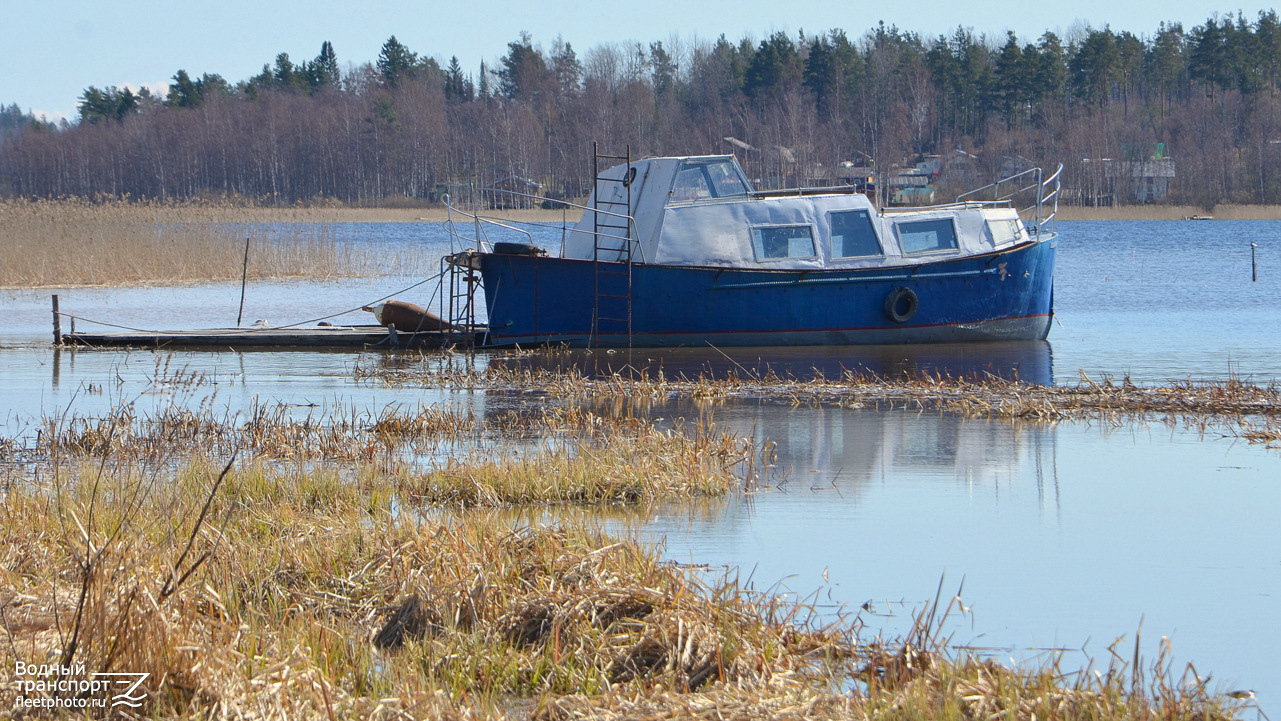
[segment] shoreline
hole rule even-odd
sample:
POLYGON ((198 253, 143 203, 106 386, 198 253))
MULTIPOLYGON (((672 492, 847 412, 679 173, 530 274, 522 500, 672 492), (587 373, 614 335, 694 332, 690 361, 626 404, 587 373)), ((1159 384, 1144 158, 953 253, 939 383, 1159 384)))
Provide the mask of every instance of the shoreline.
MULTIPOLYGON (((1176 205, 1134 205, 1102 207, 1060 206, 1056 220, 1064 221, 1208 220, 1281 220, 1281 205, 1245 205, 1221 204, 1208 211, 1198 206, 1176 205)), ((258 208, 245 210, 281 222, 369 222, 400 223, 427 222, 444 223, 450 214, 445 208, 327 208, 258 208)), ((531 223, 576 223, 582 215, 577 209, 559 210, 528 209, 482 211, 480 216, 497 220, 531 223)))
POLYGON ((1071 221, 1114 221, 1157 220, 1281 220, 1281 205, 1247 205, 1221 204, 1208 211, 1199 206, 1173 205, 1134 205, 1102 207, 1060 206, 1056 220, 1071 221))
MULTIPOLYGON (((453 216, 461 233, 468 234, 473 221, 442 207, 364 208, 333 206, 271 208, 195 202, 163 204, 128 202, 93 203, 71 199, 56 201, 0 200, 0 288, 14 290, 60 287, 113 287, 236 279, 246 272, 254 279, 369 276, 382 267, 384 261, 371 250, 335 241, 342 235, 340 224, 443 223, 453 216), (261 246, 249 268, 246 242, 257 235, 261 246), (260 243, 273 233, 284 234, 283 243, 260 243)), ((1069 222, 1207 219, 1230 220, 1281 220, 1281 205, 1219 205, 1208 213, 1198 207, 1145 205, 1099 208, 1061 207, 1055 219, 1069 222)), ((578 208, 480 211, 485 220, 552 231, 575 227, 583 215, 578 208)))
MULTIPOLYGON (((1221 204, 1208 211, 1198 206, 1176 205, 1134 205, 1102 207, 1060 206, 1056 220, 1064 221, 1208 220, 1281 220, 1281 205, 1245 205, 1221 204)), ((257 208, 244 210, 280 222, 368 222, 401 223, 427 222, 444 223, 450 214, 445 208, 257 208)), ((578 209, 559 210, 527 209, 482 211, 482 218, 529 223, 576 223, 582 215, 578 209)), ((461 222, 470 222, 466 217, 461 222)))
MULTIPOLYGON (((444 223, 450 216, 450 211, 442 206, 402 207, 357 207, 333 205, 270 207, 223 203, 181 202, 169 204, 140 203, 123 201, 95 204, 75 199, 59 201, 17 201, 0 199, 0 217, 16 221, 21 214, 27 222, 62 223, 61 211, 74 210, 82 215, 80 221, 116 222, 307 223, 444 223)), ((1281 204, 1268 205, 1220 204, 1210 209, 1192 205, 1124 205, 1103 207, 1059 206, 1056 219, 1064 221, 1205 220, 1281 220, 1281 204)), ((575 224, 583 212, 578 208, 561 209, 497 209, 480 211, 483 218, 521 223, 575 224)), ((470 218, 455 213, 456 222, 469 223, 470 218)))

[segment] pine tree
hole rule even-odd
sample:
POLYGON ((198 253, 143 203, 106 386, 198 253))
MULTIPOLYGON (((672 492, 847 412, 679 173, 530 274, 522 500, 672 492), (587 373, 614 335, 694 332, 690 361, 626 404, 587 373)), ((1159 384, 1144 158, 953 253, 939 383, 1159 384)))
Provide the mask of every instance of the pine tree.
POLYGON ((1229 67, 1229 51, 1227 35, 1232 28, 1231 20, 1225 19, 1222 26, 1212 18, 1203 25, 1192 29, 1190 40, 1190 56, 1188 60, 1188 68, 1191 79, 1204 81, 1212 90, 1216 88, 1225 89, 1231 86, 1231 77, 1229 67))
POLYGON ((573 97, 579 91, 583 73, 583 69, 571 44, 563 43, 557 37, 552 54, 552 65, 561 97, 566 98, 573 97))
POLYGON ((186 70, 180 69, 172 78, 174 82, 169 87, 165 103, 172 107, 195 107, 201 104, 203 97, 197 82, 192 80, 186 70))
POLYGON ((456 56, 452 56, 445 74, 444 92, 447 100, 454 103, 466 101, 470 101, 473 97, 474 89, 464 76, 461 66, 456 56))
POLYGON ((780 94, 788 88, 800 85, 802 77, 802 63, 798 50, 787 35, 782 32, 778 32, 760 44, 747 66, 744 81, 744 91, 751 97, 780 94))
POLYGON ((663 46, 661 41, 650 43, 649 50, 651 70, 651 79, 654 90, 656 96, 662 97, 670 93, 676 82, 677 65, 663 46))
POLYGON ((1069 62, 1073 86, 1078 97, 1090 105, 1103 106, 1109 100, 1112 85, 1120 80, 1121 68, 1121 56, 1116 41, 1116 36, 1108 27, 1101 31, 1091 30, 1069 62))
POLYGON ((542 55, 533 48, 529 34, 522 32, 520 41, 508 43, 509 52, 501 60, 503 67, 497 73, 500 83, 499 91, 508 98, 531 100, 543 91, 550 74, 542 55))
POLYGON ((295 66, 286 52, 277 55, 274 66, 271 72, 274 87, 279 90, 287 90, 304 89, 308 87, 307 75, 305 66, 295 66))
POLYGON ((1023 119, 1023 109, 1028 95, 1027 86, 1028 81, 1025 57, 1015 34, 1011 30, 1007 35, 1007 41, 996 58, 995 63, 996 100, 1009 128, 1013 127, 1023 119))
POLYGON ((336 85, 340 78, 340 74, 335 53, 332 44, 328 41, 323 41, 319 55, 308 66, 308 82, 313 90, 325 86, 336 85))
POLYGON ((102 91, 91 85, 82 95, 77 109, 83 122, 96 123, 106 120, 123 122, 124 118, 138 112, 143 96, 134 93, 128 88, 121 90, 112 85, 102 91))
POLYGON ((480 99, 487 100, 491 97, 491 92, 488 78, 489 74, 486 64, 482 59, 480 66, 477 92, 480 99))
POLYGON ((396 87, 404 77, 411 75, 418 64, 418 57, 416 53, 409 51, 407 47, 400 43, 393 34, 383 46, 376 64, 376 68, 382 77, 385 84, 391 87, 396 87))

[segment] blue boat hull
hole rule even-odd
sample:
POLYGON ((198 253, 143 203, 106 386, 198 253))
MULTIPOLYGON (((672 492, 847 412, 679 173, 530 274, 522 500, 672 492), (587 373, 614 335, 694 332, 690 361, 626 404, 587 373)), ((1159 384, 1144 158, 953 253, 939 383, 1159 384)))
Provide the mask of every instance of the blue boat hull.
MULTIPOLYGON (((756 270, 635 264, 631 268, 631 346, 663 347, 712 344, 717 346, 848 345, 1046 339, 1052 319, 1052 282, 1057 241, 1052 236, 999 252, 908 267, 849 270, 756 270), (886 306, 887 296, 912 291, 918 301, 910 319, 898 323, 886 306)), ((626 302, 627 270, 624 264, 606 263, 529 255, 482 254, 478 256, 489 317, 488 345, 499 346, 563 343, 580 347, 591 343, 594 298, 601 296, 597 346, 620 347, 629 345, 626 302)), ((911 305, 905 302, 897 310, 906 311, 911 305)))

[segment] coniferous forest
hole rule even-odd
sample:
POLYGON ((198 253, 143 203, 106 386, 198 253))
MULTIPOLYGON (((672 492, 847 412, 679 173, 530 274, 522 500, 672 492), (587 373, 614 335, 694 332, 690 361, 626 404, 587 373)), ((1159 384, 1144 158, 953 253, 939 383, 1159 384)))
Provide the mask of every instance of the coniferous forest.
POLYGON ((284 52, 252 78, 233 82, 213 73, 176 70, 165 96, 112 87, 84 89, 76 123, 44 124, 14 106, 0 107, 0 197, 238 198, 265 204, 333 202, 362 205, 430 201, 452 188, 516 179, 555 197, 580 197, 590 189, 592 141, 615 153, 630 145, 633 155, 734 153, 761 186, 839 184, 864 175, 885 185, 891 173, 929 157, 943 172, 954 165, 985 181, 1024 167, 1064 165, 1064 200, 1084 204, 1155 202, 1201 205, 1281 202, 1281 18, 1271 10, 1255 17, 1216 16, 1193 28, 1163 23, 1148 34, 1075 26, 1062 38, 1048 31, 1038 38, 991 37, 964 28, 933 38, 882 24, 856 37, 843 31, 709 42, 680 40, 600 45, 581 52, 560 37, 544 44, 522 34, 497 61, 471 70, 412 50, 392 36, 373 63, 341 63, 333 45, 324 41, 316 58, 296 63, 284 52), (1144 176, 1159 175, 1160 192, 1142 192, 1144 176))

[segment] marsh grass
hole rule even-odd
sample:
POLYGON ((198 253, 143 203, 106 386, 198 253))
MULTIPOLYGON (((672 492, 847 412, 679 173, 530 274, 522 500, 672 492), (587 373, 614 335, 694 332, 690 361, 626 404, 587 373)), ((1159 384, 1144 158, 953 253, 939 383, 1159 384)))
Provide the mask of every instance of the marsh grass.
POLYGON ((848 639, 838 628, 798 623, 782 600, 748 592, 728 580, 709 586, 660 560, 653 548, 578 525, 551 527, 514 526, 490 514, 444 515, 434 520, 393 511, 393 499, 378 486, 301 473, 288 480, 258 467, 221 473, 211 463, 194 463, 163 479, 147 464, 115 468, 109 474, 89 463, 13 489, 0 512, 4 530, 0 579, 7 644, 0 644, 0 663, 84 663, 88 673, 111 671, 148 672, 146 716, 258 718, 432 717, 472 708, 499 713, 515 699, 632 687, 686 691, 729 682, 746 691, 821 679, 849 650, 848 639))
POLYGON ((196 460, 176 465, 142 459, 117 465, 86 459, 12 485, 0 510, 0 607, 4 630, 0 664, 84 664, 86 674, 107 671, 147 672, 137 717, 221 719, 460 718, 933 718, 1212 719, 1238 717, 1244 705, 1161 668, 1146 679, 1117 655, 1105 673, 1064 673, 1055 665, 1024 670, 949 652, 933 610, 922 611, 912 632, 900 642, 860 643, 858 617, 828 614, 745 586, 733 575, 712 580, 663 561, 654 546, 576 522, 547 526, 519 524, 493 512, 402 513, 395 489, 333 473, 196 460))
POLYGON ((638 423, 633 429, 603 430, 584 443, 536 447, 532 452, 496 458, 489 449, 450 459, 425 472, 403 468, 393 476, 396 488, 415 503, 481 506, 660 502, 677 498, 721 496, 737 488, 749 491, 757 487, 761 471, 768 467, 773 457, 769 447, 761 448, 748 439, 702 427, 682 431, 660 429, 648 423, 638 423))
POLYGON ((434 357, 424 355, 418 364, 401 363, 394 366, 358 363, 352 371, 357 380, 382 382, 390 385, 537 394, 580 400, 626 400, 635 405, 680 399, 711 400, 748 399, 799 405, 813 404, 880 409, 934 410, 972 417, 1044 421, 1096 418, 1117 421, 1146 417, 1259 417, 1267 419, 1281 416, 1281 389, 1274 384, 1262 385, 1233 376, 1225 380, 1173 380, 1157 385, 1136 385, 1127 376, 1119 381, 1108 374, 1095 379, 1082 372, 1076 386, 1045 386, 992 376, 958 377, 929 373, 893 378, 849 371, 830 379, 817 372, 809 380, 777 375, 768 370, 762 374, 730 370, 722 374, 701 373, 695 377, 624 371, 590 377, 575 368, 559 369, 492 363, 483 369, 443 365, 434 357))
MULTIPOLYGON (((1107 668, 1064 669, 1059 658, 1023 667, 948 648, 943 626, 961 599, 927 604, 904 639, 863 641, 861 619, 752 588, 737 577, 664 562, 659 549, 626 529, 600 530, 610 510, 749 490, 771 460, 770 448, 704 425, 669 427, 627 413, 631 395, 682 393, 682 385, 632 388, 624 381, 518 376, 538 386, 510 386, 512 393, 574 391, 623 410, 614 415, 552 405, 484 415, 437 406, 389 406, 375 412, 257 404, 243 415, 218 415, 209 400, 192 409, 175 404, 146 415, 126 403, 101 416, 45 418, 37 435, 0 442, 5 478, 0 519, 0 669, 25 664, 84 665, 85 672, 146 672, 138 718, 239 719, 724 719, 829 718, 1193 720, 1244 718, 1252 702, 1213 691, 1192 667, 1176 673, 1164 645, 1155 665, 1112 649, 1107 668), (450 452, 424 464, 412 459, 443 444, 450 452), (568 509, 547 524, 549 505, 568 509)), ((180 393, 203 383, 198 375, 158 367, 157 379, 180 393)), ((691 385, 714 400, 735 383, 704 380, 691 385)), ((511 377, 462 373, 449 382, 510 382, 511 377)), ((0 704, 9 704, 24 679, 13 678, 0 688, 0 704)), ((1228 396, 1248 399, 1254 391, 1232 387, 1228 396)))
MULTIPOLYGON (((376 412, 354 410, 302 412, 285 404, 253 403, 244 414, 216 414, 209 399, 194 408, 175 403, 150 414, 139 413, 133 403, 124 403, 101 415, 68 414, 44 417, 34 437, 0 439, 0 461, 17 460, 56 471, 60 463, 99 460, 111 467, 162 457, 176 462, 235 453, 287 474, 304 467, 319 479, 335 475, 396 489, 406 503, 470 507, 539 504, 628 504, 685 498, 722 496, 735 490, 755 490, 773 462, 772 446, 720 431, 712 424, 679 423, 671 428, 643 418, 603 416, 575 407, 502 412, 480 419, 470 412, 436 406, 388 406, 376 412)), ((263 487, 256 492, 278 497, 263 487)))
POLYGON ((1281 205, 1252 205, 1218 204, 1208 211, 1202 206, 1150 205, 1121 205, 1106 207, 1060 206, 1057 218, 1064 221, 1097 220, 1178 220, 1207 215, 1216 220, 1272 220, 1281 219, 1281 205))
POLYGON ((251 241, 247 272, 250 279, 307 277, 311 279, 382 273, 380 259, 370 250, 343 241, 332 223, 296 222, 268 234, 262 224, 281 222, 282 213, 213 203, 124 201, 91 202, 83 199, 45 200, 0 199, 0 287, 124 286, 128 285, 240 280, 247 236, 251 241))

